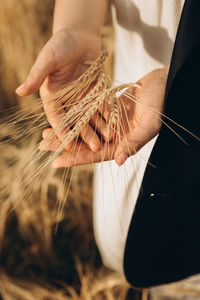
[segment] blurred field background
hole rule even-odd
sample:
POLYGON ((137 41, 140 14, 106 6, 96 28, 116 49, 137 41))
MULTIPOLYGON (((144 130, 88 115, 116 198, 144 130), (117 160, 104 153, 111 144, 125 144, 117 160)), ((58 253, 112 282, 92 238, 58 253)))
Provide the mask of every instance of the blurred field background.
MULTIPOLYGON (((75 299, 100 300, 131 299, 136 300, 147 299, 147 291, 140 298, 140 292, 127 296, 129 288, 123 278, 103 267, 94 239, 92 227, 92 192, 93 170, 91 166, 79 167, 70 172, 66 184, 62 184, 62 171, 50 170, 43 183, 38 180, 39 189, 35 188, 35 192, 29 201, 22 199, 20 187, 14 186, 13 181, 17 167, 22 163, 24 158, 29 156, 33 146, 37 144, 41 136, 39 129, 36 134, 16 144, 0 145, 0 168, 1 172, 0 189, 6 181, 10 183, 10 187, 7 193, 13 195, 14 202, 6 206, 1 198, 0 201, 0 299, 11 300, 51 300, 56 299, 60 300, 75 299), (66 194, 71 175, 72 179, 67 202, 64 208, 63 214, 58 221, 55 211, 57 194, 60 187, 66 194), (8 168, 7 163, 14 159, 18 162, 12 168, 8 168), (13 212, 6 217, 11 208, 13 212), (15 207, 15 201, 20 203, 15 207), (59 221, 58 229, 56 225, 59 221)), ((29 100, 37 98, 38 94, 23 98, 19 98, 14 92, 17 86, 22 83, 41 49, 51 34, 53 7, 54 3, 50 0, 41 1, 35 0, 0 0, 0 79, 0 115, 4 116, 4 110, 17 105, 24 107, 29 105, 29 100)), ((184 299, 200 299, 199 291, 193 283, 190 285, 178 287, 174 284, 170 287, 151 289, 151 299, 184 299)), ((112 76, 113 54, 113 33, 111 17, 109 14, 102 32, 102 45, 108 49, 110 54, 106 67, 108 73, 112 76)), ((0 140, 6 135, 15 136, 15 131, 5 129, 6 132, 0 132, 0 140)))
MULTIPOLYGON (((0 145, 1 154, 0 163, 1 174, 0 189, 6 181, 11 183, 7 194, 13 193, 13 203, 6 206, 1 198, 0 217, 0 296, 5 300, 52 299, 125 299, 127 292, 127 286, 119 276, 109 271, 103 267, 94 241, 92 226, 92 175, 93 171, 90 166, 76 168, 73 173, 67 204, 59 221, 55 212, 55 206, 58 189, 63 188, 63 194, 67 193, 67 188, 72 172, 68 176, 66 184, 61 185, 62 171, 51 170, 43 183, 38 182, 39 189, 35 188, 35 193, 27 203, 26 199, 20 199, 22 194, 20 188, 13 185, 13 179, 17 168, 25 157, 29 156, 32 148, 40 139, 42 133, 38 130, 36 134, 16 144, 0 145), (17 164, 8 169, 7 162, 17 159, 17 164), (14 211, 6 218, 7 214, 10 209, 14 211), (20 202, 15 208, 14 202, 20 202), (56 222, 60 222, 57 229, 56 222)), ((38 98, 38 94, 23 98, 17 97, 14 91, 19 84, 23 82, 39 52, 51 34, 53 7, 54 3, 50 0, 41 1, 35 0, 8 0, 0 2, 0 72, 1 76, 0 85, 0 101, 1 115, 5 115, 3 109, 11 108, 16 105, 27 107, 30 99, 38 98)), ((113 44, 109 42, 112 37, 111 19, 109 15, 102 33, 102 43, 109 48, 110 55, 107 66, 107 70, 112 76, 113 44)), ((6 135, 14 137, 15 132, 5 128, 8 132, 0 132, 0 138, 6 135)))

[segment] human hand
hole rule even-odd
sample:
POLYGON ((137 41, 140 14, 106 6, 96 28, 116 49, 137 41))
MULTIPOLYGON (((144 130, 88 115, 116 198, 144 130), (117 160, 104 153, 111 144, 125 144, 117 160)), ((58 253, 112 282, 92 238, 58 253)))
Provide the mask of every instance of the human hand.
MULTIPOLYGON (((100 42, 100 38, 97 34, 81 28, 71 28, 65 29, 59 31, 54 34, 41 51, 26 80, 16 91, 18 95, 23 96, 31 94, 40 89, 40 93, 47 118, 50 124, 58 136, 58 137, 62 142, 62 132, 56 132, 56 129, 61 122, 64 110, 60 102, 56 101, 51 105, 51 109, 48 108, 48 102, 44 100, 52 94, 66 86, 67 83, 76 79, 85 71, 87 67, 84 63, 90 60, 95 60, 99 54, 101 49, 100 42)), ((81 138, 93 151, 97 151, 100 149, 101 143, 98 136, 89 124, 81 130, 81 138)), ((73 145, 68 145, 69 149, 73 145)))
MULTIPOLYGON (((119 103, 121 107, 121 124, 122 122, 121 131, 121 139, 119 143, 105 143, 98 152, 95 153, 89 149, 86 145, 79 145, 72 151, 65 149, 65 153, 54 161, 53 166, 58 168, 63 167, 68 167, 73 165, 77 165, 114 159, 118 165, 122 165, 130 155, 134 154, 138 151, 159 132, 162 123, 161 116, 163 110, 165 90, 168 72, 168 67, 157 69, 149 73, 138 81, 137 84, 129 88, 119 99, 119 103)), ((60 145, 58 139, 48 144, 44 142, 41 143, 41 149, 44 150, 56 151, 60 145)), ((43 134, 44 139, 50 132, 46 129, 43 134)), ((109 114, 107 114, 107 115, 109 119, 109 114)))
POLYGON ((164 99, 169 66, 166 67, 154 70, 146 75, 137 82, 137 85, 130 87, 126 93, 121 96, 121 100, 123 104, 123 111, 126 111, 126 116, 127 117, 123 116, 124 122, 124 129, 123 138, 117 147, 114 156, 115 160, 118 165, 122 165, 130 155, 137 153, 143 146, 159 133, 162 123, 162 116, 164 103, 164 99), (132 94, 139 101, 133 101, 130 97, 132 94))

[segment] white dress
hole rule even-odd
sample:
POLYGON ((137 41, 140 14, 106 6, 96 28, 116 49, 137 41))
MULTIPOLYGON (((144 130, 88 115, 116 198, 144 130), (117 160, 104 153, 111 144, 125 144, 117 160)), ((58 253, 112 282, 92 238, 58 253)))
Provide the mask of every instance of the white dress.
MULTIPOLYGON (((113 0, 114 5, 113 14, 115 33, 115 65, 114 72, 115 84, 122 83, 135 82, 149 72, 155 69, 169 64, 177 29, 178 24, 183 6, 184 0, 113 0)), ((129 158, 123 166, 119 167, 112 161, 97 164, 94 181, 94 200, 93 204, 94 220, 94 229, 96 241, 102 257, 103 261, 106 266, 123 274, 123 263, 124 253, 127 235, 131 219, 136 203, 139 191, 149 156, 157 137, 156 137, 147 144, 135 155, 129 158)))

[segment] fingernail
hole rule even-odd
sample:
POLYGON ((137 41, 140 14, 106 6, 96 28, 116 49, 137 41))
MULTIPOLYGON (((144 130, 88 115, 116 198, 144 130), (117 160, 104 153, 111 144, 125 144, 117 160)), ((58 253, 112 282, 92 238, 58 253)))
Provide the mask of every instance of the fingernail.
POLYGON ((49 133, 44 131, 43 130, 42 137, 44 140, 48 135, 49 137, 49 133))
POLYGON ((100 150, 101 146, 100 142, 96 142, 96 141, 90 144, 92 145, 90 146, 92 151, 94 152, 98 152, 100 150))
POLYGON ((46 149, 45 144, 44 146, 43 142, 41 142, 38 147, 39 150, 42 151, 46 149))
POLYGON ((58 164, 57 161, 53 161, 52 166, 51 164, 52 168, 56 168, 54 169, 58 168, 58 164))
POLYGON ((121 154, 117 157, 116 161, 119 166, 121 166, 127 159, 129 157, 128 154, 124 153, 119 153, 121 154))
POLYGON ((110 130, 103 133, 104 140, 107 142, 109 142, 113 139, 113 135, 111 131, 110 130))
POLYGON ((24 89, 25 85, 25 83, 21 84, 15 91, 16 93, 20 92, 24 89))

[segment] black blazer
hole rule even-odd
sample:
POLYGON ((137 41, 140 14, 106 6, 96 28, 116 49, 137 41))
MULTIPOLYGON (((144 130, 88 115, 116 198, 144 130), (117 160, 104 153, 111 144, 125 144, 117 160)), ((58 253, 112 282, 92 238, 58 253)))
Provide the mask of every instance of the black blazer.
MULTIPOLYGON (((195 274, 200 273, 200 142, 180 128, 165 120, 170 125, 186 140, 189 145, 185 145, 182 141, 167 128, 163 125, 149 161, 154 164, 157 168, 147 165, 140 193, 129 229, 124 257, 124 269, 127 280, 135 287, 147 287, 176 281, 195 274)), ((174 46, 166 90, 165 103, 165 114, 198 136, 200 136, 200 0, 186 0, 181 17, 174 46)))

